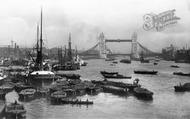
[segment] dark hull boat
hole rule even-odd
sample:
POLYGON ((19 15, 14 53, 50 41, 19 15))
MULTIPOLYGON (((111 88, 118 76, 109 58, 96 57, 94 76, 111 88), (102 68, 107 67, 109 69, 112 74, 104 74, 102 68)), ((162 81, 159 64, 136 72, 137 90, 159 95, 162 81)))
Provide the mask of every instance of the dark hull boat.
POLYGON ((56 75, 67 78, 68 79, 80 79, 81 76, 78 74, 56 74, 56 75))
POLYGON ((5 106, 5 117, 8 119, 12 119, 10 118, 15 119, 25 119, 26 117, 26 111, 23 105, 16 102, 15 103, 7 104, 5 106))
POLYGON ((169 67, 175 68, 179 68, 179 66, 177 65, 172 65, 169 67))
POLYGON ((112 74, 114 75, 110 74, 104 74, 104 76, 103 74, 104 78, 109 78, 122 79, 131 79, 131 76, 126 76, 119 74, 112 74))
POLYGON ((131 62, 131 60, 127 59, 123 59, 119 61, 122 63, 126 63, 130 64, 131 62))
POLYGON ((92 105, 93 103, 93 101, 87 101, 89 100, 83 101, 77 99, 75 100, 62 99, 61 102, 63 104, 69 104, 82 105, 92 105))
POLYGON ((149 63, 149 60, 145 59, 144 60, 140 60, 142 64, 143 63, 149 63))
POLYGON ((106 58, 105 61, 114 61, 116 59, 112 58, 106 58))
POLYGON ((100 71, 100 72, 102 75, 106 74, 115 75, 113 74, 118 74, 118 72, 110 72, 104 71, 100 71))
POLYGON ((153 92, 152 92, 147 89, 139 87, 135 88, 134 89, 134 95, 139 98, 146 99, 153 99, 153 92))
POLYGON ((14 85, 7 83, 6 83, 0 86, 0 99, 4 100, 5 99, 5 95, 9 92, 12 92, 10 91, 14 90, 14 85))
POLYGON ((174 87, 175 91, 178 92, 190 91, 190 83, 185 83, 184 85, 180 85, 182 84, 175 86, 174 87))
POLYGON ((35 98, 36 90, 31 88, 30 89, 26 89, 22 90, 19 94, 19 99, 22 100, 26 101, 29 100, 27 101, 31 100, 35 98))
POLYGON ((76 63, 69 63, 71 64, 67 64, 61 65, 62 64, 56 65, 52 67, 54 71, 62 71, 75 70, 80 69, 80 64, 76 63))
POLYGON ((123 88, 114 86, 103 86, 103 91, 107 93, 111 93, 117 95, 127 95, 128 93, 128 92, 127 88, 123 88))
POLYGON ((116 61, 114 61, 111 63, 118 64, 118 62, 116 61))
POLYGON ((134 84, 120 82, 110 81, 105 80, 103 81, 96 81, 94 80, 91 82, 97 85, 103 86, 107 86, 107 85, 116 87, 125 88, 126 90, 126 87, 129 91, 133 91, 135 89, 133 88, 140 87, 140 85, 138 84, 136 84, 132 83, 134 84))
POLYGON ((16 92, 20 92, 21 90, 33 88, 32 86, 23 84, 24 83, 17 83, 14 88, 16 91, 16 92))
POLYGON ((146 74, 155 75, 159 72, 157 71, 153 71, 155 70, 151 71, 147 71, 139 70, 135 70, 134 73, 137 74, 146 74))
POLYGON ((186 76, 190 76, 190 73, 177 72, 172 73, 175 75, 186 76))
POLYGON ((51 103, 54 104, 60 104, 62 100, 62 99, 67 97, 67 93, 63 91, 55 91, 57 92, 53 92, 51 95, 51 103))

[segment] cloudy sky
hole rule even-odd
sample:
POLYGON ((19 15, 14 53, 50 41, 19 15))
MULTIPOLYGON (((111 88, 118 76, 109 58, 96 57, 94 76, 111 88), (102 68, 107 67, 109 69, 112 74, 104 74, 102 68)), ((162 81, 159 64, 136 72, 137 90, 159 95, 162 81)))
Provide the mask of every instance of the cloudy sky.
MULTIPOLYGON (((36 24, 39 23, 40 17, 40 13, 41 5, 43 8, 43 17, 44 21, 43 26, 44 30, 43 32, 44 42, 45 46, 49 48, 66 45, 68 40, 68 35, 70 31, 72 35, 73 46, 77 45, 78 49, 87 49, 91 47, 97 43, 97 38, 99 33, 104 32, 106 38, 130 38, 134 31, 138 34, 138 41, 143 45, 154 51, 160 51, 161 48, 167 46, 172 43, 176 46, 181 48, 187 44, 190 48, 190 2, 187 0, 1 0, 0 9, 0 46, 10 44, 11 40, 15 41, 18 44, 23 47, 30 47, 34 46, 36 38, 36 24), (144 22, 142 17, 146 14, 151 13, 158 14, 165 11, 176 9, 175 15, 181 18, 176 25, 170 27, 166 27, 163 31, 159 32, 153 30, 149 31, 145 31, 142 27, 144 22)), ((122 44, 117 43, 118 50, 119 49, 123 49, 130 46, 126 43, 122 44)), ((112 47, 113 50, 117 48, 112 47)))

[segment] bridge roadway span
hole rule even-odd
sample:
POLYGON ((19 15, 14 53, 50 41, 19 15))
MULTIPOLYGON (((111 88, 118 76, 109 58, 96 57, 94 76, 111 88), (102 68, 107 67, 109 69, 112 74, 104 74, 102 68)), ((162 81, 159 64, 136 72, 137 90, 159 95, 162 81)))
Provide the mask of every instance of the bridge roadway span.
POLYGON ((105 42, 132 42, 132 40, 130 39, 105 39, 105 42))

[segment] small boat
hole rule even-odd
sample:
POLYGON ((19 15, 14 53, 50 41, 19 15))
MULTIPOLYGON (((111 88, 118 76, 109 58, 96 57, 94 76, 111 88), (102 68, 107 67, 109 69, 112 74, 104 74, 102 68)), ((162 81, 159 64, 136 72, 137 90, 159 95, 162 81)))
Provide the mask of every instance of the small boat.
POLYGON ((154 71, 141 70, 135 70, 134 73, 137 74, 146 74, 155 75, 159 72, 157 71, 156 71, 152 70, 154 71))
POLYGON ((70 104, 83 105, 92 105, 93 103, 93 101, 89 101, 88 98, 86 101, 82 101, 77 99, 75 100, 63 99, 61 100, 62 104, 70 104))
POLYGON ((124 79, 131 79, 131 76, 126 76, 119 74, 104 74, 104 76, 103 74, 104 78, 111 78, 124 79))
POLYGON ((23 104, 19 104, 16 100, 15 103, 6 104, 5 107, 5 117, 8 119, 8 118, 21 119, 26 118, 26 111, 23 104))
POLYGON ((19 92, 25 89, 29 89, 33 88, 33 87, 29 85, 25 85, 24 83, 16 83, 14 89, 17 91, 15 92, 19 92))
POLYGON ((106 74, 115 75, 113 74, 118 74, 118 72, 110 72, 104 71, 100 71, 100 72, 102 75, 106 74))
POLYGON ((80 66, 87 66, 88 63, 82 60, 80 63, 80 66))
POLYGON ((190 76, 190 73, 177 72, 174 72, 173 75, 177 75, 184 76, 190 76))
POLYGON ((116 59, 114 58, 106 58, 105 61, 114 61, 116 59))
POLYGON ((112 81, 105 80, 101 81, 98 81, 92 80, 92 83, 102 86, 108 85, 111 86, 123 88, 127 88, 129 91, 133 91, 135 89, 133 88, 140 87, 142 86, 137 83, 127 83, 112 81))
POLYGON ((152 99, 153 97, 153 92, 152 92, 145 88, 137 87, 135 88, 134 89, 134 95, 139 98, 148 99, 152 99))
POLYGON ((190 83, 186 83, 182 85, 181 86, 181 82, 179 85, 175 86, 174 87, 175 91, 178 92, 190 91, 190 83))
POLYGON ((141 63, 149 63, 149 60, 148 59, 144 59, 139 61, 141 61, 141 63))
POLYGON ((80 79, 81 76, 78 74, 56 74, 56 75, 67 78, 68 79, 80 79))
POLYGON ((13 85, 9 83, 6 83, 0 86, 0 99, 4 100, 5 99, 5 95, 10 92, 14 90, 14 85, 13 85))
POLYGON ((130 64, 131 62, 131 60, 129 59, 121 59, 120 62, 122 63, 126 63, 130 64))
POLYGON ((177 65, 172 65, 169 67, 175 68, 179 68, 179 66, 177 65))
POLYGON ((156 62, 154 62, 154 65, 158 65, 158 63, 156 62))
POLYGON ((51 103, 56 104, 57 104, 61 103, 62 98, 66 98, 67 97, 67 93, 63 91, 55 91, 57 92, 53 92, 50 97, 51 99, 51 103))
POLYGON ((28 99, 33 99, 34 98, 36 93, 36 89, 31 89, 33 88, 29 89, 25 89, 23 90, 19 93, 19 97, 21 100, 25 99, 23 100, 28 99))
POLYGON ((91 95, 93 94, 97 94, 103 91, 103 88, 99 86, 89 86, 86 88, 86 92, 91 95))
POLYGON ((75 70, 80 69, 80 64, 78 63, 68 62, 64 64, 58 64, 53 66, 52 69, 55 71, 64 71, 75 70))
POLYGON ((114 61, 111 63, 118 64, 118 62, 116 61, 114 61))
POLYGON ((114 94, 119 95, 126 95, 128 93, 128 89, 127 88, 123 88, 114 86, 108 86, 110 85, 106 86, 107 85, 103 86, 103 91, 105 92, 114 94))

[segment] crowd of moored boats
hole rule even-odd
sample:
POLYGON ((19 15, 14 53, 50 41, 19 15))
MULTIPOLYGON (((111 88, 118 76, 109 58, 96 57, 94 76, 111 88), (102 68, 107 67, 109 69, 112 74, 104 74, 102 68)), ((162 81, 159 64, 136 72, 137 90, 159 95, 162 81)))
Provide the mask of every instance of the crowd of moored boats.
MULTIPOLYGON (((6 94, 12 91, 16 92, 19 96, 18 101, 13 102, 5 105, 5 106, 2 112, 6 115, 18 116, 19 118, 23 117, 24 118, 26 114, 26 111, 23 104, 20 103, 20 101, 30 101, 41 97, 45 97, 50 100, 50 103, 54 105, 61 105, 65 104, 78 105, 91 105, 95 103, 87 99, 83 101, 77 97, 86 94, 91 95, 95 95, 101 92, 110 93, 121 96, 129 96, 131 95, 137 97, 138 99, 149 100, 153 100, 153 92, 143 87, 139 83, 139 79, 137 78, 132 82, 134 83, 129 83, 117 82, 109 80, 110 78, 115 79, 130 79, 133 77, 123 75, 118 72, 99 71, 102 76, 103 76, 103 80, 99 81, 98 80, 84 81, 79 78, 82 77, 78 74, 73 74, 57 73, 55 79, 52 84, 48 87, 44 88, 40 88, 33 85, 29 84, 26 76, 23 72, 27 70, 18 69, 15 74, 15 70, 11 69, 5 69, 7 76, 1 74, 2 79, 0 81, 1 84, 0 89, 0 99, 5 101, 6 94)), ((190 83, 184 83, 186 84, 181 84, 174 86, 175 91, 190 91, 190 83)), ((157 75, 159 71, 149 70, 134 70, 134 74, 157 75)), ((181 72, 174 72, 173 75, 190 76, 190 74, 186 74, 181 72)), ((172 65, 171 68, 180 68, 176 65, 172 65)))

